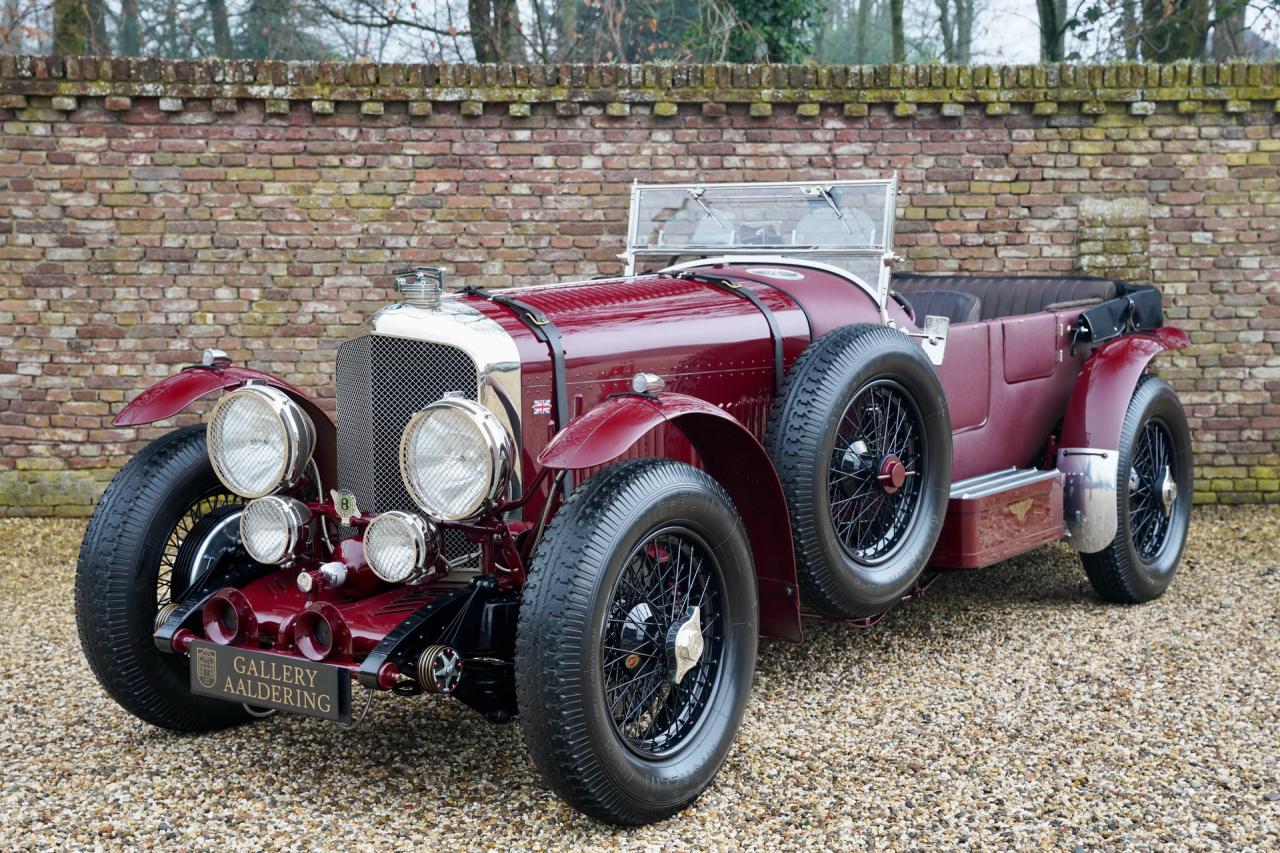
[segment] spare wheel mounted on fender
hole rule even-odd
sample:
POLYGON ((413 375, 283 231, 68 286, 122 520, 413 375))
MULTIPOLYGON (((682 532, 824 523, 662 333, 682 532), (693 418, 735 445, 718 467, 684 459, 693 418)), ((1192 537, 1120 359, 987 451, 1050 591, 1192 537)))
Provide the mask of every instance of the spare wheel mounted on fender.
POLYGON ((792 367, 771 416, 765 442, 786 493, 792 523, 800 586, 810 605, 831 616, 862 619, 885 611, 909 591, 922 572, 938 539, 949 496, 952 456, 950 420, 942 386, 925 353, 908 336, 882 325, 856 324, 840 328, 810 345, 792 367))

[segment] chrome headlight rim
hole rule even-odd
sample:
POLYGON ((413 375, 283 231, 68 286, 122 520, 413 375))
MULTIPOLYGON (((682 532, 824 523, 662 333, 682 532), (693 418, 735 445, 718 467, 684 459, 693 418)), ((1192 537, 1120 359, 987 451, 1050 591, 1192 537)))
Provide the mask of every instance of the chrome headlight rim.
POLYGON ((416 514, 397 510, 393 510, 379 515, 372 520, 363 532, 364 556, 367 563, 377 577, 389 583, 410 583, 425 576, 431 559, 435 557, 437 528, 432 522, 416 514), (376 532, 389 526, 395 526, 407 539, 412 549, 413 564, 407 572, 397 573, 390 571, 390 567, 382 564, 376 547, 371 547, 371 533, 375 537, 372 543, 376 545, 376 532))
POLYGON ((254 561, 268 565, 284 563, 293 555, 302 538, 302 531, 312 517, 310 509, 298 499, 271 495, 253 500, 246 504, 239 520, 240 541, 254 561), (251 544, 254 538, 246 533, 246 520, 251 524, 266 523, 253 521, 254 515, 266 512, 274 513, 274 521, 284 530, 282 545, 275 552, 258 554, 251 544))
POLYGON ((431 518, 447 522, 461 522, 473 520, 482 515, 499 501, 511 479, 516 454, 514 440, 497 416, 485 406, 475 401, 460 397, 446 397, 427 406, 412 416, 402 433, 399 451, 399 460, 403 484, 416 505, 431 518), (486 467, 479 475, 483 482, 479 498, 463 511, 447 512, 424 498, 415 486, 408 457, 410 442, 415 430, 428 418, 443 410, 459 411, 474 426, 485 451, 486 467))
POLYGON ((300 479, 314 453, 316 437, 315 427, 310 417, 292 397, 280 389, 267 385, 251 384, 230 392, 219 399, 207 416, 206 441, 208 457, 220 482, 237 495, 250 499, 265 497, 294 484, 300 479), (228 470, 227 460, 220 458, 219 442, 214 432, 220 413, 230 406, 240 404, 245 400, 252 400, 254 405, 266 406, 275 419, 283 451, 280 463, 273 472, 266 489, 250 490, 228 470))

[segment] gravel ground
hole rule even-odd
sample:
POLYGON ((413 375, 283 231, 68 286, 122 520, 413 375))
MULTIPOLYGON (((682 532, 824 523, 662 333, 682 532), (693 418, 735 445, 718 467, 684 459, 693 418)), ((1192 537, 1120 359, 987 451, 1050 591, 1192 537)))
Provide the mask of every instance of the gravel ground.
POLYGON ((1280 850, 1280 508, 1198 509, 1182 574, 1163 600, 1141 607, 1105 606, 1093 596, 1072 552, 1057 545, 980 573, 944 577, 924 600, 898 610, 870 632, 811 622, 806 645, 764 644, 747 722, 715 785, 682 815, 656 827, 620 831, 577 815, 541 786, 514 725, 493 726, 452 700, 377 698, 367 720, 356 729, 280 716, 224 733, 186 738, 144 726, 116 707, 98 688, 81 657, 73 623, 71 586, 81 522, 0 520, 0 597, 7 609, 0 638, 0 669, 7 701, 0 713, 0 847, 7 849, 173 848, 242 850, 484 848, 777 849, 1044 848, 1074 850, 1280 850))

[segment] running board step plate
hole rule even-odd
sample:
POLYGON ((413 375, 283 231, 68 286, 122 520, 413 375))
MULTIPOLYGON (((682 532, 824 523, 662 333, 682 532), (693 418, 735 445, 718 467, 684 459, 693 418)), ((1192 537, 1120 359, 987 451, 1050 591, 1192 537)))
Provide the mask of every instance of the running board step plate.
POLYGON ((933 567, 965 569, 980 568, 1025 552, 1063 537, 1062 487, 1058 470, 1008 468, 953 483, 943 528, 930 562, 933 567))

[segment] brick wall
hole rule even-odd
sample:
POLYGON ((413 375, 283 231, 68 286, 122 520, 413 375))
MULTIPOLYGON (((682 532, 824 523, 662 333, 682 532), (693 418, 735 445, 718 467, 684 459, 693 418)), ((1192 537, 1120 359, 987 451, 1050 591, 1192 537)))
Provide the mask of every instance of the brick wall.
POLYGON ((1280 463, 1280 122, 1280 76, 1272 65, 976 68, 930 67, 478 67, 69 60, 3 56, 0 70, 0 514, 85 513, 116 466, 145 440, 171 427, 115 429, 109 420, 131 396, 213 345, 329 399, 335 345, 389 296, 387 271, 395 264, 438 261, 452 270, 451 280, 496 286, 617 272, 631 180, 764 180, 901 175, 899 250, 914 271, 1100 272, 1156 283, 1165 291, 1170 320, 1189 329, 1194 347, 1162 362, 1194 416, 1202 501, 1276 500, 1280 463))

